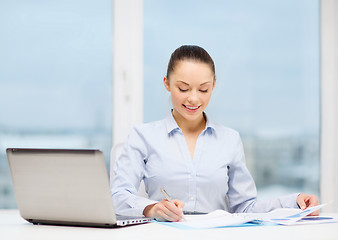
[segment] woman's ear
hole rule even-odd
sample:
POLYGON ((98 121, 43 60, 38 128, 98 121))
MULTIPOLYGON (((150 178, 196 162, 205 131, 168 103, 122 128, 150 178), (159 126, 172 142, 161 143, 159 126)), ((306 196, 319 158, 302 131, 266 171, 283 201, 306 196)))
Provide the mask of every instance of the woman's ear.
POLYGON ((163 80, 164 84, 165 87, 168 92, 172 91, 170 89, 170 84, 168 79, 166 75, 163 80))
POLYGON ((216 82, 216 77, 215 77, 213 82, 212 89, 214 89, 216 82))

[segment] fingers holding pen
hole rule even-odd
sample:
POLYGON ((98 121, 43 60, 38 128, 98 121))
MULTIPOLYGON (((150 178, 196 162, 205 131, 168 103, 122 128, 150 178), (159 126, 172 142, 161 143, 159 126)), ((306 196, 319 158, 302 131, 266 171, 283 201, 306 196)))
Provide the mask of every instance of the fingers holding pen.
POLYGON ((181 220, 183 215, 183 211, 182 210, 184 203, 178 200, 173 200, 173 203, 172 203, 166 199, 160 200, 162 201, 158 203, 158 207, 157 214, 160 218, 159 221, 170 221, 175 222, 181 220))
POLYGON ((180 209, 182 214, 183 214, 183 210, 182 210, 184 206, 184 202, 181 201, 177 199, 174 199, 173 201, 176 206, 176 207, 180 209))
POLYGON ((176 199, 172 200, 172 202, 168 201, 169 200, 164 199, 165 201, 166 207, 172 212, 176 215, 180 217, 181 218, 179 219, 180 221, 183 215, 183 212, 184 202, 181 201, 176 199))
POLYGON ((183 213, 182 209, 184 205, 185 204, 181 201, 175 199, 172 203, 166 199, 164 199, 159 202, 155 204, 149 206, 145 209, 144 214, 144 215, 158 220, 159 221, 170 221, 174 222, 178 221, 182 219, 183 213))

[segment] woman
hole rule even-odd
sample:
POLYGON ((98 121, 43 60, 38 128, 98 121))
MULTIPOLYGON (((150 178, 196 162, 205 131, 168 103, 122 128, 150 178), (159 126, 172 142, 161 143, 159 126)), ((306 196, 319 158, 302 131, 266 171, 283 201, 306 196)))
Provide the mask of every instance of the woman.
POLYGON ((167 73, 163 80, 165 88, 170 92, 173 108, 167 117, 160 121, 144 124, 134 127, 130 134, 120 157, 116 162, 114 169, 115 175, 113 179, 112 190, 113 202, 117 212, 121 214, 141 214, 162 221, 180 221, 184 213, 207 213, 217 209, 224 209, 230 212, 267 212, 276 208, 288 207, 304 209, 318 204, 318 199, 315 195, 296 194, 266 201, 258 201, 255 184, 245 164, 244 152, 239 134, 235 131, 211 121, 204 112, 208 104, 216 82, 214 61, 203 48, 196 46, 182 46, 173 52, 169 61, 167 73), (144 181, 149 199, 137 196, 137 190, 142 179, 144 181), (160 190, 161 186, 176 199, 172 203, 164 198, 160 190))

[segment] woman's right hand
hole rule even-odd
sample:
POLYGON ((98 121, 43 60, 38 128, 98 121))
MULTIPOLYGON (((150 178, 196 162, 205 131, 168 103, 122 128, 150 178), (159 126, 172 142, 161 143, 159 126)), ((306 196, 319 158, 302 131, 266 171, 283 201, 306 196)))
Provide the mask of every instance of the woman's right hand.
POLYGON ((159 221, 167 221, 176 222, 181 220, 183 216, 183 210, 184 202, 181 201, 176 199, 173 200, 173 203, 165 199, 164 199, 159 202, 155 204, 149 205, 145 208, 143 212, 144 216, 149 217, 155 219, 159 221))

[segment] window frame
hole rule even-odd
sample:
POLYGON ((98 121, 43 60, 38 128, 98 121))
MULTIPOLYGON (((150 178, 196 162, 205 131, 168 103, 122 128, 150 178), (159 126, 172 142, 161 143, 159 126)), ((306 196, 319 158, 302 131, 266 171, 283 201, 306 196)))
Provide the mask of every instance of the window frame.
MULTIPOLYGON (((320 187, 321 201, 324 203, 328 202, 332 200, 336 202, 338 201, 338 178, 336 173, 338 172, 338 166, 337 162, 338 158, 338 92, 338 77, 336 69, 338 69, 338 1, 332 0, 321 0, 320 13, 320 25, 321 29, 320 33, 321 43, 320 50, 321 57, 320 70, 321 74, 320 78, 321 84, 321 132, 320 161, 321 165, 320 178, 320 187)), ((338 208, 337 204, 330 204, 322 211, 329 212, 338 212, 338 208)))

